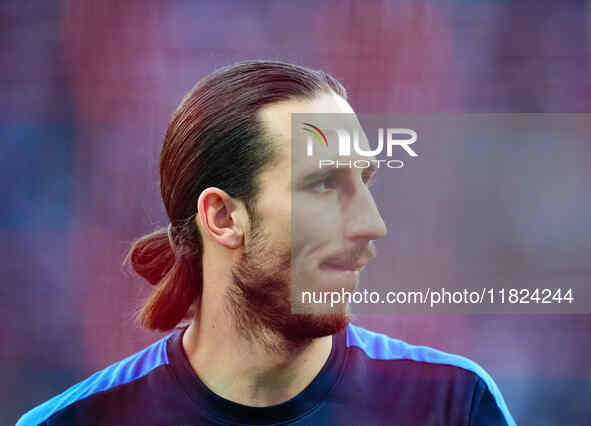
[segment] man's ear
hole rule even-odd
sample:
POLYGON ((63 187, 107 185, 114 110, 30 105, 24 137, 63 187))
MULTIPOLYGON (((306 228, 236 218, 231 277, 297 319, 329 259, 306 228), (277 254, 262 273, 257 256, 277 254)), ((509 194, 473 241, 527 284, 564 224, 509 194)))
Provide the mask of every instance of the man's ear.
POLYGON ((244 232, 243 225, 239 219, 239 204, 234 201, 226 192, 218 188, 211 187, 203 190, 199 197, 197 206, 202 229, 210 235, 215 241, 224 246, 232 249, 240 247, 243 243, 244 232))

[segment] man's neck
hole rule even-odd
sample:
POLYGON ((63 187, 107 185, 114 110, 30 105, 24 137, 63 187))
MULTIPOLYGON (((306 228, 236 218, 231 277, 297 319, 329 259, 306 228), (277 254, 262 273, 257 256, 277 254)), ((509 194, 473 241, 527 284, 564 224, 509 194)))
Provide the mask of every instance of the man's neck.
POLYGON ((305 389, 319 373, 329 357, 332 345, 332 336, 318 338, 297 346, 284 344, 280 341, 276 341, 276 348, 287 348, 282 351, 268 351, 268 344, 271 339, 281 339, 277 336, 266 335, 259 340, 246 338, 232 328, 232 322, 225 318, 219 321, 207 322, 194 321, 183 335, 183 347, 191 365, 204 384, 219 396, 244 405, 261 407, 275 405, 289 400, 305 389))

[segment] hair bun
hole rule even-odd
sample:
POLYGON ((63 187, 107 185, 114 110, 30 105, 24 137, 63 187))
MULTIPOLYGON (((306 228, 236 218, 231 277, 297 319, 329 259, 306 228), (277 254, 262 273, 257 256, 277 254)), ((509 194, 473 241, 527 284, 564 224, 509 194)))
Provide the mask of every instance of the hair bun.
POLYGON ((135 272, 146 280, 152 285, 158 285, 175 264, 175 256, 169 241, 168 231, 165 227, 149 234, 143 236, 136 241, 131 248, 126 260, 135 272))

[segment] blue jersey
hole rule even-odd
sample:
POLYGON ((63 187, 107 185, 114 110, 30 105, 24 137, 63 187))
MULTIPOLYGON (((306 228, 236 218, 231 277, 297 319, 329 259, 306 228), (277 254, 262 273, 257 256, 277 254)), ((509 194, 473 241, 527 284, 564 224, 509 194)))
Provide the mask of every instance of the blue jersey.
POLYGON ((315 379, 299 394, 286 402, 268 407, 249 407, 224 399, 208 389, 193 370, 182 348, 182 330, 178 330, 137 353, 98 372, 23 415, 16 426, 35 425, 213 425, 404 425, 515 425, 496 383, 481 367, 469 359, 421 346, 415 346, 350 324, 345 330, 333 336, 332 350, 327 361, 315 379))

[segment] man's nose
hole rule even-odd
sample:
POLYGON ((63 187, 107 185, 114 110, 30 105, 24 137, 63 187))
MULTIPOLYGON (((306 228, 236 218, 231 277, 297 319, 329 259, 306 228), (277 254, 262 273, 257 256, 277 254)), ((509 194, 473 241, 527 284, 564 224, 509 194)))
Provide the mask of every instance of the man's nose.
POLYGON ((387 234, 387 227, 380 214, 373 197, 367 186, 362 185, 353 198, 349 209, 348 210, 347 237, 351 239, 359 239, 374 240, 383 237, 387 234))

